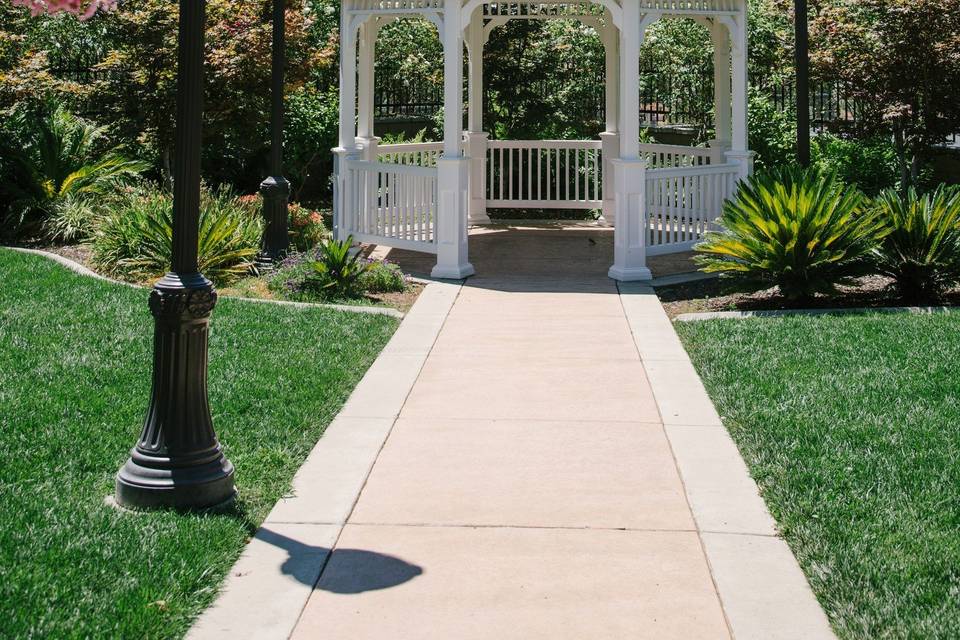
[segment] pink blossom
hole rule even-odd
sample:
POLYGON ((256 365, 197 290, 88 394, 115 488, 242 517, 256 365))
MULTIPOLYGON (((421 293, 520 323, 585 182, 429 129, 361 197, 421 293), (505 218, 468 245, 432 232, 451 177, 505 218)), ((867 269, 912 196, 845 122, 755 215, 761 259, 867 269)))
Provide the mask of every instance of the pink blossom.
POLYGON ((67 12, 78 16, 79 20, 86 20, 90 18, 99 10, 109 11, 115 9, 117 0, 10 0, 14 6, 22 6, 28 8, 34 16, 45 14, 53 14, 61 12, 67 12))

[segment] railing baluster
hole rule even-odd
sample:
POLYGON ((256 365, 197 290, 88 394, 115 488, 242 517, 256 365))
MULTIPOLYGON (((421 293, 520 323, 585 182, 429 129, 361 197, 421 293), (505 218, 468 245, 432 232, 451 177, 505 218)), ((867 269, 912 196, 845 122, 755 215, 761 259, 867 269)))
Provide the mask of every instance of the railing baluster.
POLYGON ((555 158, 555 199, 561 199, 560 184, 560 149, 556 149, 555 158))
POLYGON ((574 151, 574 161, 575 159, 574 168, 575 195, 574 199, 578 201, 580 200, 580 152, 577 148, 574 151))
POLYGON ((527 182, 525 192, 525 196, 527 200, 532 200, 532 165, 533 167, 532 159, 533 147, 526 149, 527 153, 526 165, 527 171, 527 182))
POLYGON ((537 146, 536 151, 537 180, 537 199, 542 201, 542 186, 543 182, 542 167, 541 169, 542 161, 543 149, 537 146))
POLYGON ((504 191, 503 184, 504 176, 504 172, 503 151, 505 150, 501 147, 499 150, 499 188, 498 199, 504 199, 504 191))

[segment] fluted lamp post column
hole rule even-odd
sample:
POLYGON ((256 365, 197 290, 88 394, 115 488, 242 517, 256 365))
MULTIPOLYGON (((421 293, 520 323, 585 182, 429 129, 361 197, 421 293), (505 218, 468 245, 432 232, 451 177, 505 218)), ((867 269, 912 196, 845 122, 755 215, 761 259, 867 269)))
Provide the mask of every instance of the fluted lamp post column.
POLYGON ((160 508, 196 509, 216 506, 230 501, 235 494, 232 464, 226 459, 214 431, 208 402, 207 381, 208 323, 218 297, 213 286, 198 270, 198 231, 200 196, 201 134, 203 103, 205 0, 180 0, 177 108, 175 148, 173 222, 173 253, 171 270, 151 292, 149 307, 155 321, 152 396, 140 439, 116 477, 116 501, 122 506, 139 509, 160 508))
POLYGON ((284 256, 288 248, 288 203, 290 192, 290 184, 283 176, 283 149, 285 50, 285 16, 286 0, 273 0, 273 31, 272 54, 271 99, 271 142, 269 176, 260 185, 263 203, 264 228, 258 265, 262 269, 269 269, 284 256))

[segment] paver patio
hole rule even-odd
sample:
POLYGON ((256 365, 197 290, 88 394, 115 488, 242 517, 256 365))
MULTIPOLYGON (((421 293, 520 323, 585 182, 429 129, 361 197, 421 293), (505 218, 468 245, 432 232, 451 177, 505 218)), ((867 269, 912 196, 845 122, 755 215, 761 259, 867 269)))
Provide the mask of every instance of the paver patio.
POLYGON ((194 630, 194 637, 215 637, 241 620, 249 636, 369 639, 418 638, 699 638, 745 638, 831 638, 827 622, 773 525, 733 445, 719 421, 655 297, 624 298, 606 274, 608 246, 575 232, 543 236, 522 254, 534 264, 517 271, 520 260, 501 260, 496 251, 475 253, 486 273, 463 286, 437 285, 418 306, 342 414, 295 482, 296 496, 278 505, 234 575, 261 578, 227 587, 227 595, 194 630), (273 583, 264 567, 285 557, 276 547, 289 550, 281 573, 298 577, 297 594, 273 583), (262 608, 278 619, 273 626, 247 609, 281 597, 291 600, 262 608), (662 369, 671 388, 656 393, 647 373, 662 369), (725 575, 714 575, 705 545, 715 546, 725 575), (378 404, 370 394, 378 388, 388 399, 378 404))

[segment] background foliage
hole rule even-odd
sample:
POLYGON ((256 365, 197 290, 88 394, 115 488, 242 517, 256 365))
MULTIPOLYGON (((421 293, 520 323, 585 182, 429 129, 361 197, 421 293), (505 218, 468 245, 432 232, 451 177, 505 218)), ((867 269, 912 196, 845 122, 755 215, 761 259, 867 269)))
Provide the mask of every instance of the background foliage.
MULTIPOLYGON (((832 135, 816 145, 819 165, 855 180, 871 193, 890 186, 924 185, 929 165, 945 135, 960 131, 960 103, 951 92, 960 82, 960 0, 819 0, 811 4, 811 27, 815 82, 840 82, 856 105, 855 121, 827 123, 832 135)), ((14 105, 41 104, 52 99, 107 129, 113 145, 122 144, 152 167, 151 176, 169 182, 174 105, 176 3, 166 0, 121 0, 118 10, 83 23, 62 15, 30 19, 24 9, 0 4, 0 113, 8 113, 14 105)), ((572 21, 512 21, 494 30, 484 52, 486 76, 485 124, 494 136, 504 138, 592 138, 603 129, 603 48, 594 30, 572 21)), ((228 183, 241 193, 253 193, 266 172, 270 51, 270 0, 209 0, 207 99, 204 176, 211 185, 228 183)), ((288 65, 286 148, 288 177, 293 181, 295 199, 314 201, 329 197, 330 149, 336 142, 339 3, 334 0, 287 0, 288 65)), ((792 0, 753 0, 750 11, 751 139, 761 166, 774 167, 794 161, 792 83, 793 40, 792 0)), ((692 126, 678 142, 702 143, 712 137, 712 47, 705 27, 690 20, 664 20, 650 28, 640 57, 642 91, 670 104, 674 117, 692 126)), ((442 88, 442 49, 434 26, 426 20, 411 17, 383 27, 376 47, 378 92, 440 92, 442 88)), ((426 129, 430 138, 444 115, 437 108, 415 126, 383 121, 377 125, 381 133, 426 129)))

